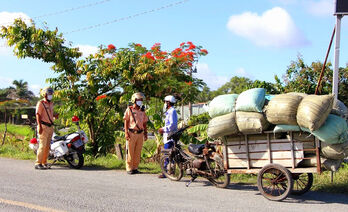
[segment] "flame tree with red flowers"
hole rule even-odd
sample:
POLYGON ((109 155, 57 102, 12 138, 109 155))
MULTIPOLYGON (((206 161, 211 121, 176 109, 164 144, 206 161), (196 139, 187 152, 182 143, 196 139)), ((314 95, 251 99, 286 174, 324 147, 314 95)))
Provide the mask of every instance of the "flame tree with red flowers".
POLYGON ((59 112, 66 120, 70 120, 71 116, 76 115, 86 124, 92 144, 91 148, 94 155, 108 152, 115 142, 114 132, 121 129, 123 121, 122 116, 132 94, 139 91, 144 93, 150 106, 147 111, 151 118, 154 131, 160 127, 162 121, 160 117, 163 108, 155 105, 162 105, 163 97, 169 94, 175 95, 183 104, 194 101, 204 83, 200 80, 192 77, 189 73, 199 57, 208 54, 207 50, 190 42, 183 43, 177 48, 172 51, 162 51, 160 43, 156 43, 149 49, 139 44, 132 44, 124 48, 116 47, 112 44, 105 46, 101 45, 98 52, 83 59, 78 48, 73 48, 66 44, 62 34, 59 34, 57 29, 53 31, 46 29, 36 28, 35 24, 27 25, 21 20, 17 19, 10 27, 2 27, 0 37, 7 39, 8 46, 15 46, 14 54, 20 58, 30 57, 54 64, 51 69, 59 76, 46 80, 54 87, 59 106, 59 112))

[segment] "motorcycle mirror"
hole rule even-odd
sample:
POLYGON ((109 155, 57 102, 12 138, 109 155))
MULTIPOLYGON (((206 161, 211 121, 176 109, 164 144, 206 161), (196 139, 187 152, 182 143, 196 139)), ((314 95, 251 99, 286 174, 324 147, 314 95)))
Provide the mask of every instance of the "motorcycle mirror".
POLYGON ((73 116, 72 118, 72 122, 79 122, 79 118, 77 116, 73 116))

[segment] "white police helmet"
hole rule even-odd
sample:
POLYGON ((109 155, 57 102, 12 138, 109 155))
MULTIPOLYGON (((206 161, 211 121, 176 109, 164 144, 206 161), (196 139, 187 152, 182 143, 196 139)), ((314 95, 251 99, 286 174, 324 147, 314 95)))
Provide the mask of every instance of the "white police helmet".
POLYGON ((135 100, 138 99, 145 99, 145 95, 143 93, 139 92, 138 93, 134 93, 131 98, 132 103, 135 103, 135 100))
POLYGON ((176 103, 176 100, 174 96, 170 95, 166 96, 164 99, 164 101, 167 101, 171 103, 176 103))

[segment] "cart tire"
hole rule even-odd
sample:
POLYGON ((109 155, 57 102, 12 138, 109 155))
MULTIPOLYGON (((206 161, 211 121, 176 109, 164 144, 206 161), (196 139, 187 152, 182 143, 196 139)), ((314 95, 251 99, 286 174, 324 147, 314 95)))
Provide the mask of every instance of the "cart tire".
POLYGON ((264 166, 260 171, 257 178, 257 185, 259 190, 264 197, 270 200, 275 201, 281 201, 285 199, 289 195, 292 190, 293 185, 293 181, 291 173, 284 167, 278 164, 271 164, 264 166))
POLYGON ((313 174, 311 173, 301 173, 297 174, 292 174, 293 182, 293 188, 291 192, 291 194, 296 195, 301 195, 309 191, 313 184, 313 174))

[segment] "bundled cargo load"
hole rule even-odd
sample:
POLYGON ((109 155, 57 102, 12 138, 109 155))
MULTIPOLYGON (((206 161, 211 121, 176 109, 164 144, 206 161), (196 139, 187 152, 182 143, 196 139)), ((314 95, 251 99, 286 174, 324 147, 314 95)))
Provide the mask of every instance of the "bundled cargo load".
POLYGON ((348 128, 346 120, 336 115, 334 115, 330 114, 326 120, 324 124, 318 130, 312 131, 306 128, 300 128, 304 131, 312 133, 312 134, 320 140, 329 144, 334 144, 343 143, 347 141, 348 139, 348 134, 347 132, 348 128))
POLYGON ((239 131, 243 133, 260 133, 265 130, 267 130, 270 125, 267 121, 263 113, 237 111, 236 114, 236 121, 238 128, 239 131))
POLYGON ((314 131, 319 129, 324 123, 332 109, 332 108, 334 97, 333 95, 320 95, 322 96, 314 95, 307 95, 309 96, 305 96, 299 105, 297 112, 297 121, 298 125, 302 127, 307 128, 311 131, 314 131))
POLYGON ((333 107, 331 111, 331 114, 334 114, 339 116, 345 119, 347 119, 348 117, 348 109, 345 105, 344 103, 337 99, 335 99, 333 105, 333 107))
POLYGON ((236 116, 235 112, 233 112, 225 115, 216 117, 210 120, 209 123, 207 131, 208 136, 212 138, 216 138, 227 135, 236 134, 238 133, 238 129, 236 123, 236 116))
POLYGON ((296 119, 298 107, 303 97, 302 97, 298 95, 293 95, 281 94, 276 96, 270 100, 267 106, 266 115, 268 121, 273 124, 297 125, 297 119, 296 119))
POLYGON ((228 94, 224 95, 220 95, 214 98, 209 104, 209 108, 208 112, 211 118, 212 118, 230 113, 234 111, 235 111, 235 106, 238 95, 239 94, 228 94))
POLYGON ((344 142, 346 143, 338 144, 328 144, 324 142, 322 144, 321 152, 325 158, 332 159, 340 160, 345 158, 348 157, 348 141, 344 142))
POLYGON ((236 103, 236 111, 253 112, 262 112, 263 107, 265 102, 265 89, 261 88, 253 88, 255 89, 250 89, 241 93, 238 97, 236 103))

